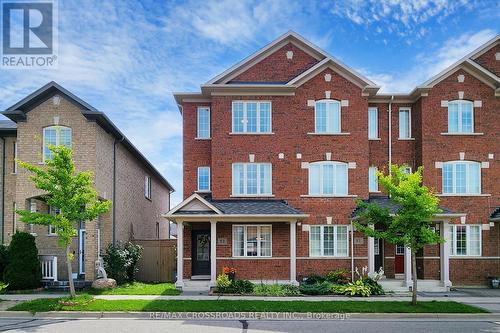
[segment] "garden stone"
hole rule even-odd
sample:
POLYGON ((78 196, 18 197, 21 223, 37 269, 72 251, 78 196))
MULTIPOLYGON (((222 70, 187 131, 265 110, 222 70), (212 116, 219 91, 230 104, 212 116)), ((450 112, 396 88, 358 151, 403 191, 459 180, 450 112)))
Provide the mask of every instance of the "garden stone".
POLYGON ((92 284, 92 288, 97 289, 101 289, 116 288, 117 286, 116 280, 115 280, 111 278, 102 278, 95 280, 92 284))

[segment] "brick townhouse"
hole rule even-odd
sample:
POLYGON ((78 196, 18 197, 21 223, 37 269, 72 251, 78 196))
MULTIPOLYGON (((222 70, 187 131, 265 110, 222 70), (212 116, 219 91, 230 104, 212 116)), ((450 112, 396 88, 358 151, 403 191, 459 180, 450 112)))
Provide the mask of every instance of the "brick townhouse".
POLYGON ((19 221, 14 209, 30 209, 34 211, 57 213, 57 207, 48 207, 42 196, 43 192, 35 188, 28 172, 15 164, 15 158, 31 163, 43 165, 45 160, 51 157, 48 144, 71 146, 77 170, 93 172, 95 186, 101 199, 111 200, 113 204, 111 211, 101 216, 96 221, 81 221, 77 227, 78 235, 74 238, 72 249, 74 254, 73 269, 79 280, 91 281, 96 278, 95 265, 100 255, 111 242, 135 239, 169 238, 169 225, 161 216, 169 207, 170 194, 173 190, 171 185, 109 119, 104 113, 99 111, 53 81, 41 88, 2 112, 9 120, 0 121, 1 175, 1 231, 2 243, 9 243, 15 230, 25 230, 34 234, 41 259, 43 279, 50 282, 56 280, 63 281, 68 279, 65 266, 66 258, 64 250, 59 247, 52 227, 27 225, 19 221))
POLYGON ((356 217, 356 199, 377 203, 394 211, 396 206, 378 188, 375 170, 387 171, 390 164, 406 164, 409 172, 424 165, 424 183, 439 196, 442 212, 434 217, 435 229, 447 241, 441 245, 427 246, 418 256, 418 277, 432 290, 446 289, 453 285, 485 284, 490 275, 500 275, 500 182, 500 114, 500 35, 407 94, 381 94, 376 84, 293 32, 289 32, 203 85, 200 92, 174 93, 183 118, 184 201, 165 215, 178 226, 178 286, 182 287, 197 279, 208 279, 207 285, 213 285, 217 274, 226 266, 237 268, 237 278, 261 281, 283 281, 295 283, 309 274, 323 274, 339 268, 353 269, 367 266, 370 273, 383 267, 387 282, 404 289, 411 284, 410 252, 403 246, 365 237, 353 229, 352 222, 356 217))

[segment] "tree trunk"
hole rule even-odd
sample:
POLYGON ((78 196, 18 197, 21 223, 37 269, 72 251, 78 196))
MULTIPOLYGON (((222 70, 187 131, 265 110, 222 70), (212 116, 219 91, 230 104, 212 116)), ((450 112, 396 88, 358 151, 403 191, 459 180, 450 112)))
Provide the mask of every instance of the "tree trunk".
POLYGON ((416 255, 416 251, 414 250, 411 251, 412 257, 411 255, 412 265, 412 277, 413 281, 412 294, 412 305, 416 305, 417 303, 417 272, 416 255))
POLYGON ((71 297, 76 297, 76 294, 73 280, 72 275, 72 264, 71 266, 72 259, 71 261, 70 246, 68 245, 66 246, 67 266, 68 279, 69 281, 70 293, 71 297))

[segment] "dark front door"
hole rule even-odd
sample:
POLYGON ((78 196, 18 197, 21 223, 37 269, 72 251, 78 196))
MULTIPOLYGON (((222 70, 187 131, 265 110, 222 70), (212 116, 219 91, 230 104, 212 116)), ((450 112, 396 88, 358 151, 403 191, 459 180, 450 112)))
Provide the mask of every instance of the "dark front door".
POLYGON ((395 274, 402 274, 404 273, 405 255, 405 247, 402 245, 396 245, 395 248, 395 274))
POLYGON ((192 275, 210 275, 210 230, 192 230, 192 275))
POLYGON ((375 268, 374 266, 375 271, 379 271, 380 268, 384 269, 384 244, 383 239, 379 239, 375 238, 374 241, 374 255, 375 257, 374 262, 375 268))

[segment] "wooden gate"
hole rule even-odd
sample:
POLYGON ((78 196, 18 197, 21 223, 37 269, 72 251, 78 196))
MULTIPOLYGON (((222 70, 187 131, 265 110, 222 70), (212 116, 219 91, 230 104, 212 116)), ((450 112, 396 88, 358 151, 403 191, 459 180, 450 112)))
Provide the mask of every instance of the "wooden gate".
POLYGON ((134 240, 133 243, 143 246, 143 252, 141 260, 139 261, 138 270, 136 277, 138 281, 151 282, 168 282, 175 281, 176 259, 176 251, 177 239, 164 239, 160 240, 134 240))

